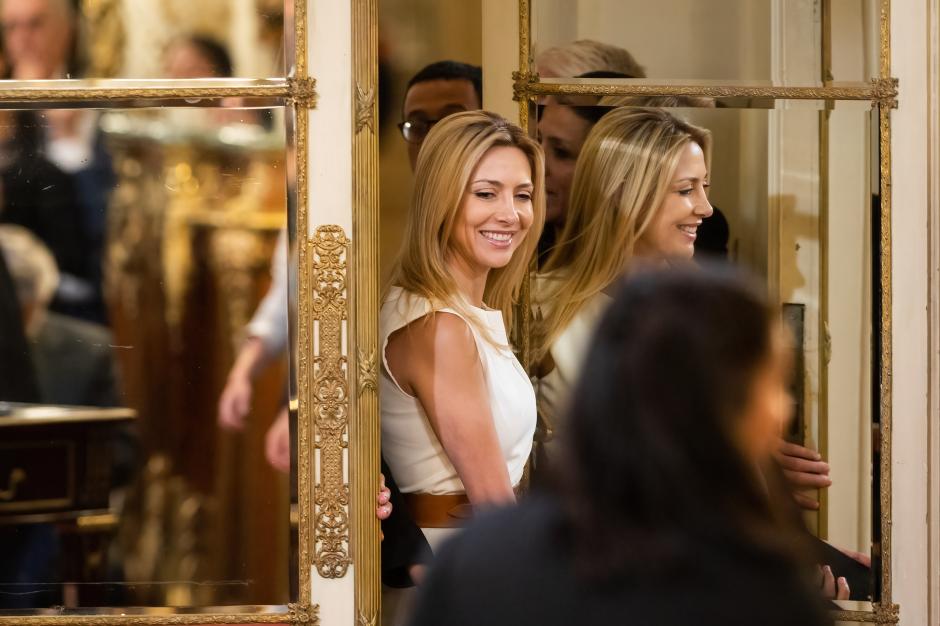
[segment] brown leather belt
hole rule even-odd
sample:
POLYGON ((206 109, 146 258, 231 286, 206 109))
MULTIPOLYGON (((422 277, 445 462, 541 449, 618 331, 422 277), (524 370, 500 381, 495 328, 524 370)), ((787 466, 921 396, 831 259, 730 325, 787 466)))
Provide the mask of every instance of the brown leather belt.
POLYGON ((418 526, 424 528, 450 528, 462 526, 472 517, 472 507, 466 494, 457 494, 435 495, 423 493, 403 493, 409 516, 418 526))

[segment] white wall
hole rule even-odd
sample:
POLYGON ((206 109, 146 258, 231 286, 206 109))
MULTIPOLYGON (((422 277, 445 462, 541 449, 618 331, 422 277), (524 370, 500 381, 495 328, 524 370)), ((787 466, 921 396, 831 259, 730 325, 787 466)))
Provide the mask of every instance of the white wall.
POLYGON ((892 195, 893 301, 892 305, 893 341, 893 425, 892 489, 893 541, 892 566, 895 602, 900 605, 901 625, 912 626, 928 625, 928 596, 938 592, 928 590, 928 501, 936 496, 928 491, 929 393, 928 366, 928 187, 931 174, 928 170, 928 129, 936 123, 928 114, 927 70, 930 51, 927 38, 929 26, 928 10, 937 11, 937 0, 895 0, 891 16, 892 74, 900 80, 900 107, 892 113, 892 195))
POLYGON ((770 80, 770 0, 669 0, 535 0, 534 6, 533 42, 537 51, 580 38, 589 38, 627 48, 646 69, 649 77, 675 79, 770 80))

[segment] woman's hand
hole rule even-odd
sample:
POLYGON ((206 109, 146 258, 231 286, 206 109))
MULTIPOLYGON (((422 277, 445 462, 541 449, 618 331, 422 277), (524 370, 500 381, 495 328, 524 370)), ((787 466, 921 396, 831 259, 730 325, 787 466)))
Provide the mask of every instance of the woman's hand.
POLYGON ((845 577, 839 577, 836 580, 829 565, 819 566, 819 573, 821 580, 821 590, 824 598, 838 600, 848 600, 850 596, 850 589, 847 581, 845 577))
POLYGON ((787 442, 781 439, 779 448, 776 454, 776 459, 792 489, 793 497, 802 508, 809 510, 816 510, 820 507, 818 502, 801 491, 825 488, 831 485, 832 481, 829 476, 830 468, 816 451, 800 445, 787 442))
MULTIPOLYGON (((393 510, 393 506, 390 500, 391 496, 391 492, 385 483, 385 475, 380 473, 379 488, 376 498, 377 501, 376 516, 381 522, 389 518, 393 510)), ((384 534, 380 529, 380 540, 384 540, 384 534)))
POLYGON ((265 436, 265 455, 270 465, 280 472, 289 473, 290 469, 290 448, 289 429, 288 408, 284 407, 270 427, 265 436))
POLYGON ((230 372, 225 386, 219 399, 217 419, 220 426, 225 429, 238 431, 244 428, 246 417, 250 410, 253 391, 252 386, 255 375, 265 362, 266 358, 263 341, 256 337, 249 337, 243 345, 230 372))

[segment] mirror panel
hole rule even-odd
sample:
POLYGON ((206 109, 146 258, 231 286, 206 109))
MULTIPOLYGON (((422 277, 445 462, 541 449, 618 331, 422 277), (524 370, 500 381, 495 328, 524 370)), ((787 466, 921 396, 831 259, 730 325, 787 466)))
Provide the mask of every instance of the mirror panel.
MULTIPOLYGON (((852 600, 878 599, 873 572, 879 572, 877 534, 873 534, 873 499, 878 500, 878 483, 873 478, 872 451, 876 445, 873 394, 878 369, 871 348, 876 344, 881 318, 873 315, 873 286, 880 278, 878 142, 878 116, 867 102, 715 100, 700 98, 600 98, 588 96, 566 98, 547 97, 537 108, 537 127, 531 129, 545 148, 549 213, 563 216, 570 187, 580 147, 596 120, 615 105, 670 106, 669 111, 711 132, 713 142, 709 175, 709 199, 716 212, 699 229, 695 257, 712 261, 718 258, 743 266, 765 280, 772 297, 779 301, 796 340, 795 420, 786 438, 818 451, 831 467, 832 486, 803 494, 821 503, 819 511, 805 513, 812 534, 844 550, 860 553, 875 562, 873 569, 829 553, 852 572, 852 600), (580 114, 569 104, 580 105, 580 114)), ((547 258, 560 217, 543 233, 541 264, 547 258)), ((546 428, 552 430, 552 394, 543 396, 541 409, 546 428)), ((553 449, 549 441, 545 447, 549 460, 553 449)))
POLYGON ((4 0, 0 16, 3 53, 0 57, 0 77, 20 79, 93 78, 169 78, 174 79, 236 77, 251 78, 285 76, 285 40, 290 45, 292 35, 286 38, 284 24, 291 24, 293 0, 205 0, 195 3, 184 0, 4 0))
MULTIPOLYGON (((439 61, 451 60, 478 66, 482 66, 482 1, 441 2, 434 0, 382 0, 379 4, 379 92, 380 208, 380 253, 383 278, 387 276, 390 266, 401 245, 404 223, 412 188, 412 171, 409 158, 417 156, 417 147, 412 147, 403 137, 398 125, 405 117, 407 84, 413 76, 426 66, 439 61)), ((433 90, 421 96, 433 110, 442 95, 433 90)), ((438 111, 429 111, 431 118, 437 118, 438 111)), ((415 108, 426 109, 425 104, 415 108)))
MULTIPOLYGON (((2 612, 60 607, 72 614, 128 613, 91 607, 176 607, 185 612, 286 612, 286 604, 297 597, 296 532, 291 503, 296 501, 296 483, 266 460, 265 438, 288 397, 288 296, 271 288, 278 281, 287 290, 288 181, 284 106, 158 108, 2 110, 3 200, 0 210, 0 242, 14 285, 2 294, 4 308, 19 308, 35 385, 0 397, 0 554, 0 608, 2 612), (254 375, 248 413, 240 430, 222 429, 218 420, 221 393, 231 387, 233 363, 257 332, 255 310, 269 292, 278 310, 273 323, 281 342, 254 375)), ((292 466, 287 446, 278 455, 280 465, 292 466)))
POLYGON ((553 81, 595 71, 615 72, 653 84, 687 83, 733 85, 819 86, 830 80, 837 83, 866 82, 878 75, 880 4, 875 0, 801 0, 778 2, 767 0, 716 0, 705 3, 694 0, 669 0, 653 3, 637 0, 532 0, 533 69, 544 80, 553 81), (579 40, 591 40, 609 45, 605 51, 592 44, 558 49, 579 40))

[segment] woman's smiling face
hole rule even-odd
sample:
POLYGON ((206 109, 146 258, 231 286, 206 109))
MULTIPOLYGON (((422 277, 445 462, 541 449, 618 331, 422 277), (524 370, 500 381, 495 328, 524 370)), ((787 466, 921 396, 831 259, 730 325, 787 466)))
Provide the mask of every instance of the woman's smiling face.
POLYGON ((636 253, 641 256, 664 258, 691 258, 694 253, 694 245, 699 227, 704 219, 712 215, 713 210, 707 198, 708 176, 703 149, 696 143, 689 140, 683 149, 664 201, 657 211, 649 227, 639 240, 636 253))
POLYGON ((476 273, 506 266, 532 226, 534 216, 532 201, 533 188, 531 168, 527 157, 520 149, 510 146, 496 146, 485 153, 472 174, 458 211, 452 242, 454 260, 476 273))

